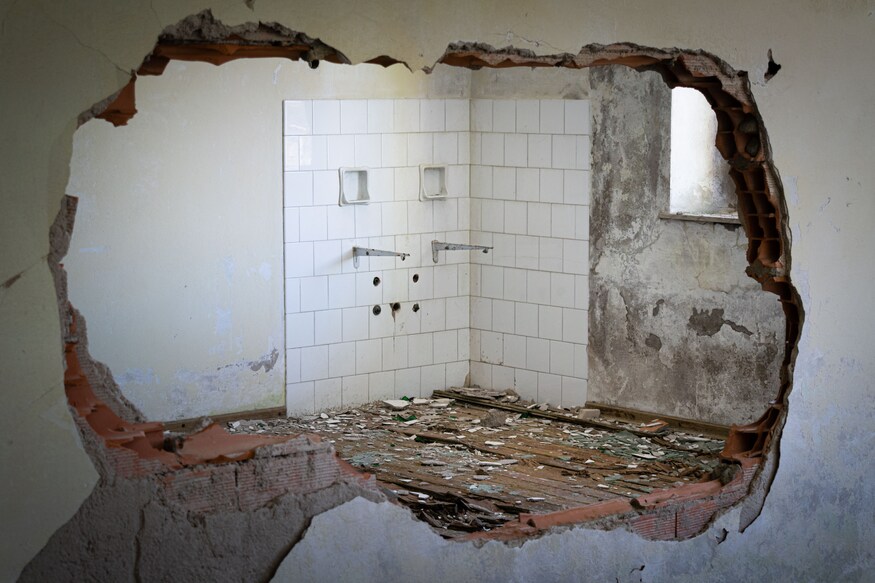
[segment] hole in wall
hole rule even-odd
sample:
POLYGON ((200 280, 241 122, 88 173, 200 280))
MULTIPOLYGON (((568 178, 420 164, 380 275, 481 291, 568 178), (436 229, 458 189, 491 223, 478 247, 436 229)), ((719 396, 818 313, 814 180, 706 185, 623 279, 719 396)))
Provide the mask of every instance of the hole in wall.
MULTIPOLYGON (((712 57, 696 53, 659 51, 626 45, 587 48, 577 56, 535 57, 522 51, 500 51, 480 45, 461 44, 450 47, 441 62, 446 64, 473 68, 507 66, 566 66, 574 68, 611 64, 621 64, 638 69, 657 70, 672 85, 689 85, 707 93, 712 106, 724 115, 717 117, 725 137, 717 139, 719 151, 730 161, 732 177, 738 189, 740 218, 749 237, 748 256, 750 264, 747 272, 769 290, 781 297, 787 317, 788 350, 783 364, 782 385, 779 397, 760 421, 747 427, 735 428, 728 441, 725 452, 726 457, 747 460, 759 459, 768 448, 783 419, 783 403, 790 386, 790 365, 801 318, 798 301, 789 279, 789 255, 785 225, 786 217, 779 181, 771 164, 761 123, 756 124, 759 132, 750 131, 750 119, 759 120, 758 115, 743 74, 731 71, 725 64, 712 57)), ((547 519, 528 517, 520 521, 518 531, 537 530, 567 520, 579 521, 593 518, 585 513, 547 519)), ((123 118, 123 108, 112 102, 98 117, 119 121, 123 118)), ((161 47, 143 65, 156 62, 155 56, 170 59, 177 49, 171 43, 161 47)), ((419 311, 421 305, 414 303, 413 312, 419 311)), ((414 274, 413 281, 418 282, 418 274, 414 274)), ((129 90, 133 96, 133 81, 129 90)), ((128 113, 134 110, 132 101, 128 113)))

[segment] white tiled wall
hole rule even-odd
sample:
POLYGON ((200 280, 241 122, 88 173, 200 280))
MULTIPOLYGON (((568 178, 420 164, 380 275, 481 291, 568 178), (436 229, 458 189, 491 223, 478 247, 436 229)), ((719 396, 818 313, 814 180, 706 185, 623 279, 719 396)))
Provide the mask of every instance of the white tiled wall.
POLYGON ((510 100, 402 99, 286 101, 284 107, 287 405, 291 413, 352 405, 380 398, 426 395, 438 388, 462 384, 469 372, 473 383, 498 388, 514 387, 524 397, 566 405, 580 405, 586 400, 590 157, 590 118, 588 100, 510 100), (370 168, 369 205, 339 206, 338 167, 361 166, 370 168), (449 164, 448 200, 419 202, 419 164, 449 164), (491 253, 441 253, 438 265, 431 262, 431 240, 494 245, 491 253), (393 257, 361 257, 359 269, 353 268, 352 249, 354 245, 412 253, 405 262, 393 257), (393 315, 390 304, 399 302, 402 308, 393 315), (380 304, 381 314, 371 313, 380 304))
POLYGON ((471 242, 495 246, 494 253, 472 255, 471 278, 471 382, 493 388, 514 387, 523 397, 565 405, 580 405, 586 400, 587 366, 589 197, 590 183, 590 102, 583 100, 472 100, 471 104, 471 242))
POLYGON ((284 102, 284 191, 287 381, 287 405, 291 413, 357 404, 380 398, 427 395, 434 389, 462 384, 469 370, 469 317, 470 253, 441 253, 439 263, 432 263, 431 240, 469 243, 470 229, 469 180, 469 100, 405 99, 401 100, 309 100, 284 102), (370 205, 339 206, 339 166, 369 167, 370 205), (448 164, 448 200, 419 202, 419 164, 448 164), (353 245, 411 253, 405 261, 392 257, 361 257, 358 269, 353 266, 353 245), (396 301, 402 306, 395 314, 390 306, 396 301), (380 315, 372 314, 375 304, 381 307, 380 315))

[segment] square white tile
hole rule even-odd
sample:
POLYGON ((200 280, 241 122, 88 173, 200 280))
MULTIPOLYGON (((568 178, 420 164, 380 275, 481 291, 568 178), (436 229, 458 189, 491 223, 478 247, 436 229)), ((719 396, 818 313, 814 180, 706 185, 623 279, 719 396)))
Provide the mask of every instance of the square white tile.
MULTIPOLYGON (((375 169, 382 166, 382 153, 381 136, 376 134, 361 134, 354 136, 354 144, 355 152, 354 154, 355 162, 354 166, 375 169)), ((373 189, 369 188, 369 191, 373 189)))
POLYGON ((395 397, 399 398, 406 396, 411 398, 420 396, 420 367, 400 369, 395 371, 395 397))
POLYGON ((471 101, 471 131, 478 132, 488 132, 492 131, 493 106, 493 101, 486 99, 475 99, 471 101))
POLYGON ((441 99, 424 99, 420 101, 420 132, 443 132, 445 129, 445 101, 441 99))
POLYGON ((527 137, 528 157, 527 163, 529 167, 538 168, 550 168, 552 164, 552 136, 544 134, 534 134, 527 137))
POLYGON ((368 316, 370 312, 367 307, 357 307, 351 308, 343 309, 343 338, 344 342, 367 339, 369 335, 369 329, 368 316))
POLYGON ((341 248, 341 241, 337 240, 330 240, 326 241, 317 241, 313 243, 313 275, 328 275, 341 273, 342 261, 343 254, 341 248))
POLYGON ((531 269, 538 269, 539 265, 539 238, 537 237, 518 235, 516 238, 516 265, 518 268, 531 269))
POLYGON ((315 403, 317 410, 331 409, 339 406, 342 402, 341 378, 335 378, 333 379, 326 379, 314 381, 315 403))
POLYGON ((530 370, 542 372, 549 372, 549 341, 543 339, 527 337, 526 342, 526 368, 530 370))
POLYGON ((504 134, 498 133, 483 133, 481 139, 481 164, 487 166, 504 166, 504 134))
POLYGON ((504 271, 504 298, 508 300, 519 301, 526 301, 527 271, 523 269, 506 268, 504 271))
POLYGON ((563 271, 567 273, 585 275, 589 273, 589 259, 588 255, 589 249, 589 245, 588 241, 564 240, 563 243, 564 247, 563 258, 563 271))
POLYGON ((368 401, 371 401, 395 398, 395 371, 374 372, 368 375, 368 383, 369 387, 368 396, 368 401))
POLYGON ((340 104, 339 100, 315 100, 313 103, 313 133, 318 135, 331 134, 339 134, 341 129, 340 116, 340 104))
POLYGON ((540 253, 539 260, 539 269, 546 271, 568 271, 563 269, 563 244, 566 240, 542 237, 539 242, 539 249, 540 253))
POLYGON ((455 330, 435 332, 433 339, 434 357, 434 363, 445 363, 457 360, 458 354, 458 335, 455 330))
POLYGON ((568 376, 572 376, 574 371, 573 364, 573 344, 564 342, 551 341, 550 346, 550 359, 551 363, 550 368, 550 373, 568 376))
POLYGON ((576 217, 574 209, 571 205, 559 204, 553 204, 551 210, 551 235, 555 238, 564 238, 571 239, 575 238, 576 228, 576 217))
POLYGON ((504 209, 505 201, 487 199, 482 201, 481 206, 481 228, 483 231, 504 233, 504 209))
POLYGON ((571 134, 588 135, 591 133, 590 102, 587 100, 564 100, 565 109, 564 130, 564 134, 571 134))
POLYGON ((435 164, 458 164, 458 135, 455 133, 444 133, 443 132, 433 134, 433 159, 435 164))
POLYGON ((516 100, 516 131, 520 133, 539 133, 539 128, 540 107, 538 100, 516 100))
POLYGON ((588 344, 588 316, 589 312, 587 310, 571 309, 563 309, 563 341, 581 344, 588 344))
POLYGON ((301 381, 300 375, 301 355, 300 357, 301 350, 300 348, 286 349, 286 383, 296 383, 301 381))
POLYGON ((382 339, 382 370, 388 370, 401 369, 408 367, 408 347, 407 336, 396 336, 382 339))
POLYGON ((311 172, 284 172, 284 207, 305 206, 313 204, 313 176, 311 172))
POLYGON ((504 334, 504 356, 503 361, 506 366, 518 368, 526 368, 526 345, 527 339, 523 336, 511 334, 504 334))
POLYGON ((301 243, 288 243, 284 245, 285 257, 285 278, 312 276, 314 269, 313 246, 313 242, 305 242, 301 243))
POLYGON ((540 187, 542 195, 541 200, 543 202, 560 203, 564 201, 569 202, 564 197, 564 176, 562 170, 546 169, 540 169, 540 187))
POLYGON ((515 334, 533 337, 538 337, 538 305, 531 303, 523 303, 517 302, 515 305, 515 334))
POLYGON ((283 111, 284 135, 306 135, 311 134, 313 129, 312 108, 312 100, 290 100, 283 102, 283 111))
POLYGON ((552 135, 552 168, 561 169, 575 169, 577 161, 577 145, 575 136, 557 135, 552 135))
POLYGON ((421 321, 421 331, 424 333, 442 331, 446 329, 446 299, 432 299, 420 301, 421 321))
POLYGON ((355 374, 356 355, 355 342, 346 342, 342 343, 333 343, 329 345, 329 377, 337 377, 355 374))
POLYGON ((328 276, 328 298, 329 308, 334 309, 352 307, 356 305, 355 282, 355 274, 337 274, 328 276))
POLYGON ((540 305, 539 308, 539 337, 543 339, 561 340, 563 336, 562 327, 563 323, 562 318, 563 315, 562 308, 540 305))
POLYGON ((505 205, 504 229, 506 233, 514 234, 525 235, 527 231, 527 202, 507 201, 505 205))
POLYGON ((321 346, 305 347, 301 349, 301 380, 305 381, 323 379, 328 377, 328 345, 321 346))
POLYGON ((315 277, 305 277, 300 279, 301 297, 301 311, 308 311, 323 310, 328 308, 328 296, 327 277, 323 276, 317 276, 315 277))
POLYGON ((328 344, 337 343, 342 341, 342 314, 340 310, 328 310, 316 312, 314 316, 315 322, 315 335, 314 340, 315 344, 328 344))
POLYGON ((356 374, 362 374, 376 372, 381 370, 382 362, 382 340, 377 339, 365 340, 356 342, 356 374))
POLYGON ((413 334, 408 336, 408 365, 416 367, 433 364, 433 334, 429 333, 413 334))
POLYGON ((285 313, 296 313, 300 311, 300 291, 299 278, 289 278, 285 280, 284 292, 285 294, 285 313))
POLYGON ((539 170, 535 168, 516 168, 516 199, 522 201, 539 201, 539 170))
POLYGON ((340 105, 341 133, 346 134, 362 134, 368 132, 368 109, 366 100, 341 100, 340 105))
POLYGON ((544 134, 560 134, 564 133, 564 115, 565 109, 564 104, 564 100, 541 100, 540 105, 540 132, 544 134))
POLYGON ((470 324, 470 301, 469 296, 455 296, 446 299, 446 329, 457 329, 468 328, 470 324))
POLYGON ((312 313, 308 312, 307 313, 289 314, 286 315, 286 348, 298 348, 312 345, 314 340, 314 318, 312 313))
POLYGON ((503 361, 503 334, 498 332, 482 331, 480 334, 480 360, 485 363, 498 364, 503 361))
POLYGON ((418 99, 399 99, 394 101, 394 132, 400 133, 418 132, 420 123, 420 107, 418 99))
POLYGON ((302 241, 308 241, 325 240, 327 237, 327 207, 321 206, 315 206, 313 207, 302 207, 300 210, 300 225, 299 236, 302 241))
POLYGON ((493 127, 492 131, 497 132, 515 132, 516 122, 516 104, 514 100, 495 100, 493 103, 493 127))
POLYGON ((497 199, 514 200, 516 197, 516 172, 514 168, 502 167, 495 167, 493 170, 493 198, 497 199))
POLYGON ((394 102, 390 99, 373 99, 367 101, 367 129, 368 133, 389 134, 394 131, 394 102))
POLYGON ((470 132, 470 104, 469 100, 463 99, 448 99, 445 101, 446 123, 445 127, 446 131, 459 132, 470 132))
POLYGON ((342 384, 341 388, 342 394, 342 405, 344 408, 367 403, 370 399, 369 394, 369 375, 363 374, 362 375, 348 376, 342 378, 342 384))
POLYGON ((549 204, 529 202, 527 212, 527 235, 534 236, 548 237, 551 233, 551 209, 549 204))
POLYGON ((299 139, 299 164, 301 170, 323 170, 327 168, 328 160, 328 140, 326 136, 301 136, 299 139))
POLYGON ((325 171, 316 171, 312 173, 312 178, 313 184, 312 189, 313 195, 312 199, 314 205, 337 205, 339 200, 339 173, 335 170, 327 170, 325 171))
POLYGON ((473 328, 483 330, 492 330, 492 299, 477 297, 471 297, 471 324, 473 328))
POLYGON ((550 273, 551 283, 551 288, 550 303, 552 306, 574 308, 574 276, 570 274, 560 273, 550 273))
POLYGON ((300 138, 297 136, 285 136, 283 142, 283 149, 284 171, 298 171, 300 168, 300 158, 299 160, 300 150, 299 144, 300 138))
POLYGON ((504 142, 505 147, 504 162, 505 166, 522 167, 526 167, 528 163, 527 135, 516 133, 514 134, 506 134, 504 142))
POLYGON ((513 301, 501 300, 497 299, 493 301, 493 330, 497 332, 512 333, 515 331, 515 305, 513 301))

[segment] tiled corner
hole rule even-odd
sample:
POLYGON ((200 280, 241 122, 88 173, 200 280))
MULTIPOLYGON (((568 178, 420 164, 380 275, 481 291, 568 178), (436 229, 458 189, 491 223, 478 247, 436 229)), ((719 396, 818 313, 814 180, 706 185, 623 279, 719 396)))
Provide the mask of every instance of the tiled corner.
POLYGON ((429 394, 432 389, 462 384, 466 377, 483 386, 515 387, 521 395, 562 404, 581 402, 586 398, 587 363, 590 166, 590 106, 586 100, 418 99, 291 100, 283 103, 284 167, 284 223, 287 395, 290 411, 306 412, 392 396, 429 394), (339 167, 368 167, 370 204, 339 207, 339 167), (419 201, 419 164, 448 164, 448 200, 419 201), (491 253, 444 253, 434 265, 429 248, 433 239, 493 246, 491 253), (359 268, 353 267, 353 245, 411 253, 404 261, 396 257, 360 257, 359 268))

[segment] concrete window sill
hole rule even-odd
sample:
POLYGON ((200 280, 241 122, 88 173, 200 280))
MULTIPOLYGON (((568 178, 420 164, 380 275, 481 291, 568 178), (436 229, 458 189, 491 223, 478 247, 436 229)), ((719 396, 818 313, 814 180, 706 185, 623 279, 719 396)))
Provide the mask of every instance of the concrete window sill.
POLYGON ((680 213, 672 213, 663 211, 659 213, 659 218, 666 220, 676 220, 697 222, 706 223, 719 223, 739 225, 742 224, 736 214, 702 214, 680 213))

